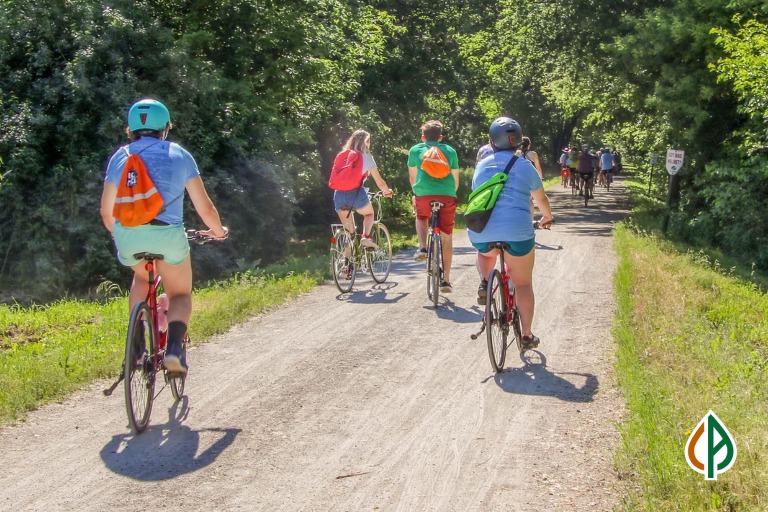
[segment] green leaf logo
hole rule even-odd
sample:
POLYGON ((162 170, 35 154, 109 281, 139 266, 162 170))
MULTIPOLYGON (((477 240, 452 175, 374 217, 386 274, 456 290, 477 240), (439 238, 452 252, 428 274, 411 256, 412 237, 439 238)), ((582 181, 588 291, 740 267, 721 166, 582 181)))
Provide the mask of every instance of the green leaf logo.
POLYGON ((703 474, 706 480, 716 480, 718 474, 723 473, 732 467, 736 459, 737 451, 735 441, 726 427, 714 412, 710 410, 699 423, 688 438, 685 449, 685 457, 690 467, 699 473, 703 474))

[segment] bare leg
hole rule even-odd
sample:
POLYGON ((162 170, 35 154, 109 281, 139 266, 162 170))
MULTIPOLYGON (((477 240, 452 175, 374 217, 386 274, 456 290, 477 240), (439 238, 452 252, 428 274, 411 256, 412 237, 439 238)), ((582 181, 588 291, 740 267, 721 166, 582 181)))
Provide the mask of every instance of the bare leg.
POLYGON ((444 273, 443 280, 450 282, 450 276, 452 260, 453 251, 452 242, 452 236, 441 232, 442 250, 444 269, 444 273))
POLYGON ((531 336, 531 331, 535 305, 534 294, 532 284, 532 273, 534 265, 534 257, 535 251, 533 250, 526 255, 518 257, 505 253, 505 262, 508 267, 508 272, 515 286, 516 299, 521 318, 522 330, 523 336, 531 336))
POLYGON ((416 218, 415 223, 415 228, 418 239, 419 248, 426 248, 426 242, 428 230, 428 219, 422 219, 416 218))

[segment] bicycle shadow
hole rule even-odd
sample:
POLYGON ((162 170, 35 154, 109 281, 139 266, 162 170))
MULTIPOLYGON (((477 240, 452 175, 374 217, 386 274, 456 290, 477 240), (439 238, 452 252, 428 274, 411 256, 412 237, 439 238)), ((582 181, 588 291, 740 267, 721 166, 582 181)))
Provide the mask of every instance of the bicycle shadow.
POLYGON ((169 422, 164 425, 150 425, 140 436, 129 433, 115 435, 100 451, 100 455, 106 467, 115 473, 140 481, 157 481, 166 480, 204 468, 216 460, 219 455, 231 445, 242 429, 236 428, 208 428, 193 430, 181 422, 188 416, 188 399, 186 395, 169 409, 169 422), (211 436, 204 433, 213 433, 219 438, 198 454, 201 445, 201 433, 206 443, 211 436))
POLYGON ((362 304, 382 304, 397 303, 411 293, 405 292, 390 293, 390 291, 398 286, 398 282, 394 281, 390 281, 380 284, 374 284, 370 289, 358 290, 353 289, 352 291, 345 293, 341 293, 336 296, 336 300, 362 304))
POLYGON ((556 245, 552 246, 539 243, 540 242, 535 242, 535 249, 538 250, 549 250, 556 251, 563 250, 563 246, 561 245, 556 245))
POLYGON ((484 310, 480 310, 479 306, 473 306, 469 309, 464 308, 457 305, 445 297, 441 295, 439 299, 440 303, 436 310, 433 305, 426 305, 422 308, 436 312, 438 318, 451 321, 455 323, 465 324, 470 323, 477 323, 482 321, 484 310))
MULTIPOLYGON (((516 394, 536 396, 550 396, 564 401, 580 403, 592 402, 599 386, 598 378, 593 374, 577 372, 555 372, 548 370, 545 356, 537 350, 529 350, 521 358, 525 363, 524 367, 506 368, 493 377, 497 385, 506 392, 516 394), (566 377, 584 378, 584 382, 580 387, 566 377)), ((518 353, 513 345, 508 352, 508 357, 518 353)))

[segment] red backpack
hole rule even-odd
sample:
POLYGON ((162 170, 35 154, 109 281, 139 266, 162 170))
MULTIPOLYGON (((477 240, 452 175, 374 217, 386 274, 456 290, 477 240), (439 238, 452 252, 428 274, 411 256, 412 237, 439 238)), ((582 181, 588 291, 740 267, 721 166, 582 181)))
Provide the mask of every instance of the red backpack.
MULTIPOLYGON (((150 177, 145 164, 138 154, 129 154, 124 166, 113 209, 113 216, 123 227, 133 227, 145 224, 154 219, 162 210, 164 203, 163 199, 150 177)), ((123 147, 127 154, 129 149, 123 147)))
POLYGON ((329 187, 334 190, 339 191, 349 191, 357 189, 361 186, 366 176, 363 173, 363 157, 361 152, 353 150, 346 150, 341 152, 336 156, 329 179, 329 187))

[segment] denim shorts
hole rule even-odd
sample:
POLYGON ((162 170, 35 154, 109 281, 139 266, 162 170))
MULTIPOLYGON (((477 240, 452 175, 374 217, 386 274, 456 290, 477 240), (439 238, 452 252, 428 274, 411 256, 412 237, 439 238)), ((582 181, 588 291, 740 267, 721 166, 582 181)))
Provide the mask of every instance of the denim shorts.
POLYGON ((162 226, 150 225, 145 225, 129 228, 123 227, 118 222, 114 226, 114 241, 118 252, 117 257, 121 264, 131 267, 140 262, 133 255, 140 252, 147 252, 164 255, 163 261, 171 265, 178 265, 184 262, 189 255, 190 249, 184 225, 166 225, 162 226))
POLYGON ((364 187, 359 187, 361 188, 350 191, 334 191, 333 202, 334 200, 334 207, 337 212, 350 209, 359 210, 370 204, 370 201, 367 194, 368 190, 364 187))
MULTIPOLYGON (((506 252, 513 256, 524 256, 531 252, 535 246, 535 238, 528 239, 530 240, 513 242, 509 241, 505 242, 509 247, 506 252)), ((490 251, 490 247, 491 242, 480 242, 471 244, 480 252, 484 254, 490 251)))

